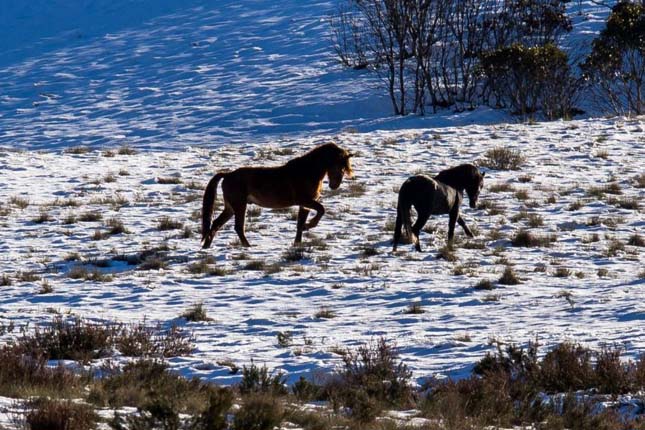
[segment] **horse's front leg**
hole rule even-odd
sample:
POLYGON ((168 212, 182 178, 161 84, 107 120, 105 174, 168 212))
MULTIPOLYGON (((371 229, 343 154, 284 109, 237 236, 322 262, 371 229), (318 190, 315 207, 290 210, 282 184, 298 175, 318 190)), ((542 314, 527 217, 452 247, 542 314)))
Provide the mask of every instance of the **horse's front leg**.
POLYGON ((467 236, 471 237, 471 238, 475 236, 473 234, 466 224, 461 215, 459 215, 457 219, 457 221, 459 224, 463 229, 467 236))
POLYGON ((325 211, 324 207, 317 201, 313 200, 303 205, 301 205, 309 209, 312 209, 316 211, 316 215, 308 222, 304 224, 303 229, 305 231, 313 228, 318 225, 319 222, 323 215, 324 215, 325 211))
POLYGON ((450 212, 448 235, 448 241, 452 243, 454 236, 455 225, 459 217, 459 211, 458 206, 456 210, 452 209, 450 212))
POLYGON ((300 244, 302 240, 302 235, 305 224, 310 210, 300 205, 299 209, 297 221, 297 230, 296 237, 294 243, 296 245, 300 244))

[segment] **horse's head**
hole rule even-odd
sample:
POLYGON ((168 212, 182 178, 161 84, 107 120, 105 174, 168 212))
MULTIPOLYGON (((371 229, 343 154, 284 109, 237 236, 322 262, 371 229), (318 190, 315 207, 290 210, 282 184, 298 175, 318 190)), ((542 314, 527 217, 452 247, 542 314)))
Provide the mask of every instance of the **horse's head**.
POLYGON ((465 189, 468 195, 469 199, 469 206, 472 208, 476 208, 479 195, 484 184, 484 180, 485 172, 481 172, 477 169, 475 169, 472 180, 469 185, 467 185, 465 189))
POLYGON ((354 155, 334 144, 332 144, 337 150, 332 154, 327 172, 329 180, 329 187, 333 190, 338 189, 342 182, 344 176, 347 175, 350 179, 353 175, 350 158, 354 155))

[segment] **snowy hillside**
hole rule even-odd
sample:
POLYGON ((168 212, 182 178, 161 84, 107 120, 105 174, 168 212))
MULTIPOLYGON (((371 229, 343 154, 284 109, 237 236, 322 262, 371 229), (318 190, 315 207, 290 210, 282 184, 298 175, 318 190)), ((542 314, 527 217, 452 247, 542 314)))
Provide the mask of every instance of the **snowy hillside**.
MULTIPOLYGON (((29 2, 30 7, 17 0, 2 3, 0 25, 6 33, 0 44, 0 111, 0 276, 7 280, 2 287, 0 322, 7 340, 20 328, 49 322, 54 313, 105 321, 177 323, 195 334, 196 351, 190 356, 170 360, 173 369, 220 383, 236 383, 229 364, 262 363, 288 372, 290 381, 334 368, 339 362, 338 350, 382 336, 395 341, 419 382, 432 375, 464 376, 495 341, 524 343, 536 337, 547 345, 569 339, 591 345, 623 345, 629 357, 645 352, 643 252, 634 242, 644 227, 643 203, 644 119, 583 119, 567 122, 519 124, 502 112, 482 108, 459 115, 447 112, 435 116, 394 119, 373 75, 342 69, 330 53, 326 15, 335 9, 335 1, 224 1, 152 2, 29 2), (290 251, 295 231, 294 211, 249 210, 248 238, 255 247, 241 249, 229 224, 216 238, 210 251, 200 251, 197 233, 202 189, 215 171, 246 165, 276 165, 330 139, 356 152, 356 179, 322 195, 328 214, 306 238, 304 259, 290 251), (445 240, 448 219, 436 216, 427 224, 438 232, 421 234, 424 252, 416 254, 409 245, 390 253, 397 188, 411 173, 432 173, 460 163, 482 160, 487 150, 500 146, 518 149, 527 158, 520 171, 488 171, 480 210, 464 209, 466 220, 478 230, 478 238, 467 242, 459 229, 455 262, 436 257, 445 240), (513 247, 510 240, 522 226, 539 235, 555 235, 551 246, 513 247), (203 303, 211 322, 187 323, 180 315, 196 303, 203 303), (156 250, 160 263, 153 268, 124 262, 126 257, 156 250), (511 266, 522 282, 511 287, 496 283, 506 266, 511 266), (95 280, 74 279, 79 268, 110 276, 95 280), (490 291, 474 288, 484 279, 493 282, 490 291), (120 220, 127 232, 110 231, 120 220), (214 276, 200 273, 200 260, 214 276), (119 148, 136 148, 134 155, 119 148)), ((608 13, 607 9, 584 2, 583 12, 574 14, 575 30, 565 43, 573 50, 583 50, 608 13)))
MULTIPOLYGON (((348 127, 364 130, 492 123, 513 119, 485 108, 458 116, 448 112, 426 118, 410 117, 403 119, 390 117, 390 107, 378 79, 366 71, 350 71, 338 66, 330 47, 328 15, 337 7, 334 1, 241 2, 192 0, 179 6, 170 1, 40 1, 27 3, 15 0, 4 2, 0 14, 0 28, 4 33, 0 44, 0 147, 43 149, 61 148, 78 145, 111 146, 125 144, 142 148, 179 149, 187 145, 215 146, 224 143, 275 139, 285 135, 337 132, 348 127)), ((609 12, 607 8, 585 3, 581 13, 577 2, 571 6, 576 30, 564 41, 571 52, 582 52, 609 12)))

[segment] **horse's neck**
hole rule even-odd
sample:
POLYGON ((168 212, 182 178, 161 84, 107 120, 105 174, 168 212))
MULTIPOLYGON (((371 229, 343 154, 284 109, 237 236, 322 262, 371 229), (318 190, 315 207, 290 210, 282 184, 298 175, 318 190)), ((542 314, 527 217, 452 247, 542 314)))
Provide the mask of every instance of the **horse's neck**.
POLYGON ((298 176, 305 178, 314 178, 318 181, 322 181, 324 177, 327 172, 327 168, 323 167, 318 163, 306 157, 301 157, 303 158, 293 160, 287 164, 298 176))
POLYGON ((455 189, 460 193, 463 193, 465 186, 462 182, 457 179, 452 179, 444 177, 440 174, 436 176, 435 175, 434 179, 455 189))

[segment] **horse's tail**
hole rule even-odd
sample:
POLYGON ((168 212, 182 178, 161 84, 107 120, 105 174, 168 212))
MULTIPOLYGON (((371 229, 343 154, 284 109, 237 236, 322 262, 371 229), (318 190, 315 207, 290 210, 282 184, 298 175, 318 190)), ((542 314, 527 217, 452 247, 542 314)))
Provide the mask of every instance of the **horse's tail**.
POLYGON ((223 173, 217 173, 209 182, 205 190, 203 198, 202 215, 202 242, 206 245, 209 241, 211 223, 217 191, 217 187, 220 180, 227 174, 223 173))
POLYGON ((400 191, 397 206, 397 213, 395 226, 393 250, 395 252, 400 238, 402 226, 405 230, 406 234, 410 240, 414 240, 414 237, 412 233, 412 226, 410 208, 411 210, 411 203, 404 197, 404 193, 400 191))
POLYGON ((407 236, 409 240, 411 240, 416 246, 418 239, 414 234, 412 230, 411 211, 411 204, 405 200, 401 206, 400 212, 401 211, 402 222, 407 236))

